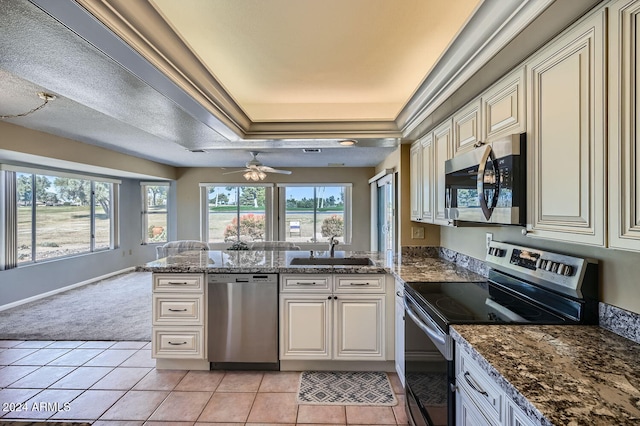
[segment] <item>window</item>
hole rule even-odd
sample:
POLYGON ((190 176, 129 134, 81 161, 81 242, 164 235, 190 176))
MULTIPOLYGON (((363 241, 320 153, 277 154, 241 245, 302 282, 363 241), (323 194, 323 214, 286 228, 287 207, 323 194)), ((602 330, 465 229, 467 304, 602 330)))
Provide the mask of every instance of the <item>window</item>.
POLYGON ((324 185, 281 185, 280 190, 280 206, 281 211, 280 236, 282 240, 300 243, 326 243, 333 235, 342 243, 350 244, 351 240, 351 184, 326 184, 324 185))
POLYGON ((115 237, 114 194, 118 181, 104 179, 96 180, 94 178, 50 171, 34 170, 3 165, 2 170, 4 186, 3 190, 8 194, 16 194, 5 201, 4 207, 8 225, 12 224, 8 230, 16 239, 6 238, 3 243, 6 255, 2 267, 6 269, 23 264, 96 251, 112 249, 116 244, 115 237))
POLYGON ((144 244, 155 243, 164 243, 168 241, 168 203, 170 186, 168 182, 141 182, 143 203, 142 218, 143 237, 142 238, 144 244))
POLYGON ((271 240, 272 196, 273 190, 271 185, 201 184, 201 194, 203 213, 202 233, 204 240, 210 243, 216 243, 228 245, 237 241, 249 242, 271 240))

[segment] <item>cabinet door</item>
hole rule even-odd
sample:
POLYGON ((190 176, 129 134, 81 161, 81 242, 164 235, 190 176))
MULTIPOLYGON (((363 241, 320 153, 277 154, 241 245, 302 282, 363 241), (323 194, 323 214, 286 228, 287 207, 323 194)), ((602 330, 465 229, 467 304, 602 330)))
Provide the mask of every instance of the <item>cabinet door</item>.
POLYGON ((605 200, 604 195, 605 177, 604 173, 605 153, 604 133, 605 109, 604 12, 600 10, 570 29, 567 33, 544 48, 527 65, 529 94, 528 99, 529 150, 530 166, 530 235, 564 241, 601 246, 605 243, 604 234, 605 200))
POLYGON ((404 339, 405 326, 404 313, 404 302, 403 295, 404 287, 401 282, 396 281, 395 310, 395 368, 403 387, 405 383, 404 374, 404 352, 405 348, 404 339))
POLYGON ((474 149, 474 144, 480 141, 481 125, 481 111, 480 100, 478 99, 473 101, 455 113, 453 117, 453 144, 454 156, 474 149))
POLYGON ((483 414, 479 407, 472 400, 464 389, 459 389, 456 393, 456 426, 471 426, 488 425, 492 426, 498 424, 487 419, 483 414))
POLYGON ((507 409, 507 412, 505 417, 506 421, 506 426, 533 426, 534 422, 528 418, 522 410, 512 401, 508 400, 506 405, 507 409))
POLYGON ((423 221, 428 222, 433 222, 434 218, 434 211, 433 207, 434 201, 433 197, 434 173, 434 159, 433 136, 431 133, 420 140, 421 148, 421 172, 422 182, 421 205, 421 211, 420 213, 423 221))
POLYGON ((637 165, 640 161, 640 124, 638 116, 640 109, 640 69, 637 65, 640 60, 640 34, 638 26, 640 22, 640 1, 622 0, 611 3, 609 26, 610 24, 609 119, 609 200, 610 204, 609 241, 610 247, 640 251, 640 175, 637 170, 637 165))
POLYGON ((521 66, 504 77, 489 89, 482 96, 482 116, 483 128, 482 133, 483 141, 490 142, 504 136, 513 134, 526 132, 525 105, 525 68, 521 66))
POLYGON ((280 297, 280 359, 318 359, 331 359, 331 341, 330 337, 331 311, 331 295, 305 295, 287 294, 280 297))
POLYGON ((434 195, 434 223, 442 225, 447 225, 450 223, 445 218, 445 161, 451 158, 452 146, 452 120, 448 119, 436 128, 433 133, 434 165, 434 183, 433 187, 434 195))
POLYGON ((417 221, 421 221, 421 196, 422 192, 421 157, 421 145, 419 142, 415 142, 412 146, 410 152, 410 212, 411 220, 417 221))
POLYGON ((352 360, 385 360, 385 331, 384 327, 385 311, 385 295, 370 296, 360 295, 353 296, 347 295, 339 295, 333 300, 334 306, 334 313, 335 359, 352 360))

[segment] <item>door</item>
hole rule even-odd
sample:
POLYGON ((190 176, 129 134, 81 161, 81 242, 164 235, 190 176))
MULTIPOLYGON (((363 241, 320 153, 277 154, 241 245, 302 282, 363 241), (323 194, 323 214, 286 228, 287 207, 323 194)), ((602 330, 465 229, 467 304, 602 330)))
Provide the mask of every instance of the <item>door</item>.
POLYGON ((331 359, 331 309, 332 297, 327 295, 305 295, 287 294, 281 296, 280 318, 281 324, 280 347, 281 359, 331 359))
POLYGON ((385 360, 384 350, 385 344, 384 340, 385 332, 384 325, 385 313, 385 295, 358 295, 354 296, 344 295, 334 296, 334 309, 335 359, 372 360, 385 360))
POLYGON ((371 183, 372 191, 372 226, 376 228, 372 230, 372 250, 394 255, 396 247, 396 234, 397 224, 396 213, 397 209, 395 173, 390 173, 371 183))
POLYGON ((605 73, 605 12, 598 11, 544 48, 527 63, 528 80, 528 140, 531 163, 530 171, 531 207, 531 236, 599 246, 604 246, 605 187, 605 73))
POLYGON ((640 174, 637 169, 640 162, 640 125, 638 113, 640 109, 640 70, 637 65, 640 61, 640 32, 638 28, 640 21, 640 1, 620 0, 611 4, 609 19, 610 28, 609 93, 609 190, 609 246, 613 248, 640 251, 640 174))
POLYGON ((434 175, 435 183, 433 187, 434 195, 434 223, 441 225, 451 225, 445 215, 446 208, 445 169, 445 162, 451 158, 452 146, 452 119, 448 119, 436 128, 433 133, 434 165, 434 175))

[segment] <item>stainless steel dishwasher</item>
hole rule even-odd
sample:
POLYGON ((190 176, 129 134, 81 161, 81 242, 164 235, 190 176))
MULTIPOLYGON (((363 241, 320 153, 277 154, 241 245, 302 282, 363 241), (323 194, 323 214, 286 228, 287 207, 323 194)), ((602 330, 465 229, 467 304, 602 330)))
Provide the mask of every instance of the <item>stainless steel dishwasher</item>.
POLYGON ((208 274, 208 355, 212 370, 229 368, 242 369, 279 369, 278 352, 278 274, 208 274))

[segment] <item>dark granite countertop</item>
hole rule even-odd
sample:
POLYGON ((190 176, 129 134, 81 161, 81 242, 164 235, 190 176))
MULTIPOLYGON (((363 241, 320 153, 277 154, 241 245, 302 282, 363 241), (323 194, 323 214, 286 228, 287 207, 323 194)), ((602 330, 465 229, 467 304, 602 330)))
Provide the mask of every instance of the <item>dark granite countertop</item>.
MULTIPOLYGON (((387 256, 383 253, 368 251, 336 251, 335 257, 369 257, 375 264, 370 266, 333 266, 315 265, 293 266, 289 264, 293 257, 309 257, 309 251, 256 251, 252 250, 224 251, 186 251, 147 263, 136 268, 137 271, 176 273, 296 273, 308 274, 310 273, 389 274, 404 282, 455 282, 484 281, 485 278, 453 262, 438 257, 410 256, 403 256, 399 262, 396 256, 387 256)), ((314 257, 328 257, 328 252, 316 251, 314 257)))
POLYGON ((535 424, 551 425, 640 425, 640 345, 600 327, 575 325, 555 326, 513 325, 454 325, 451 333, 457 344, 456 350, 466 350, 488 372, 535 424))

